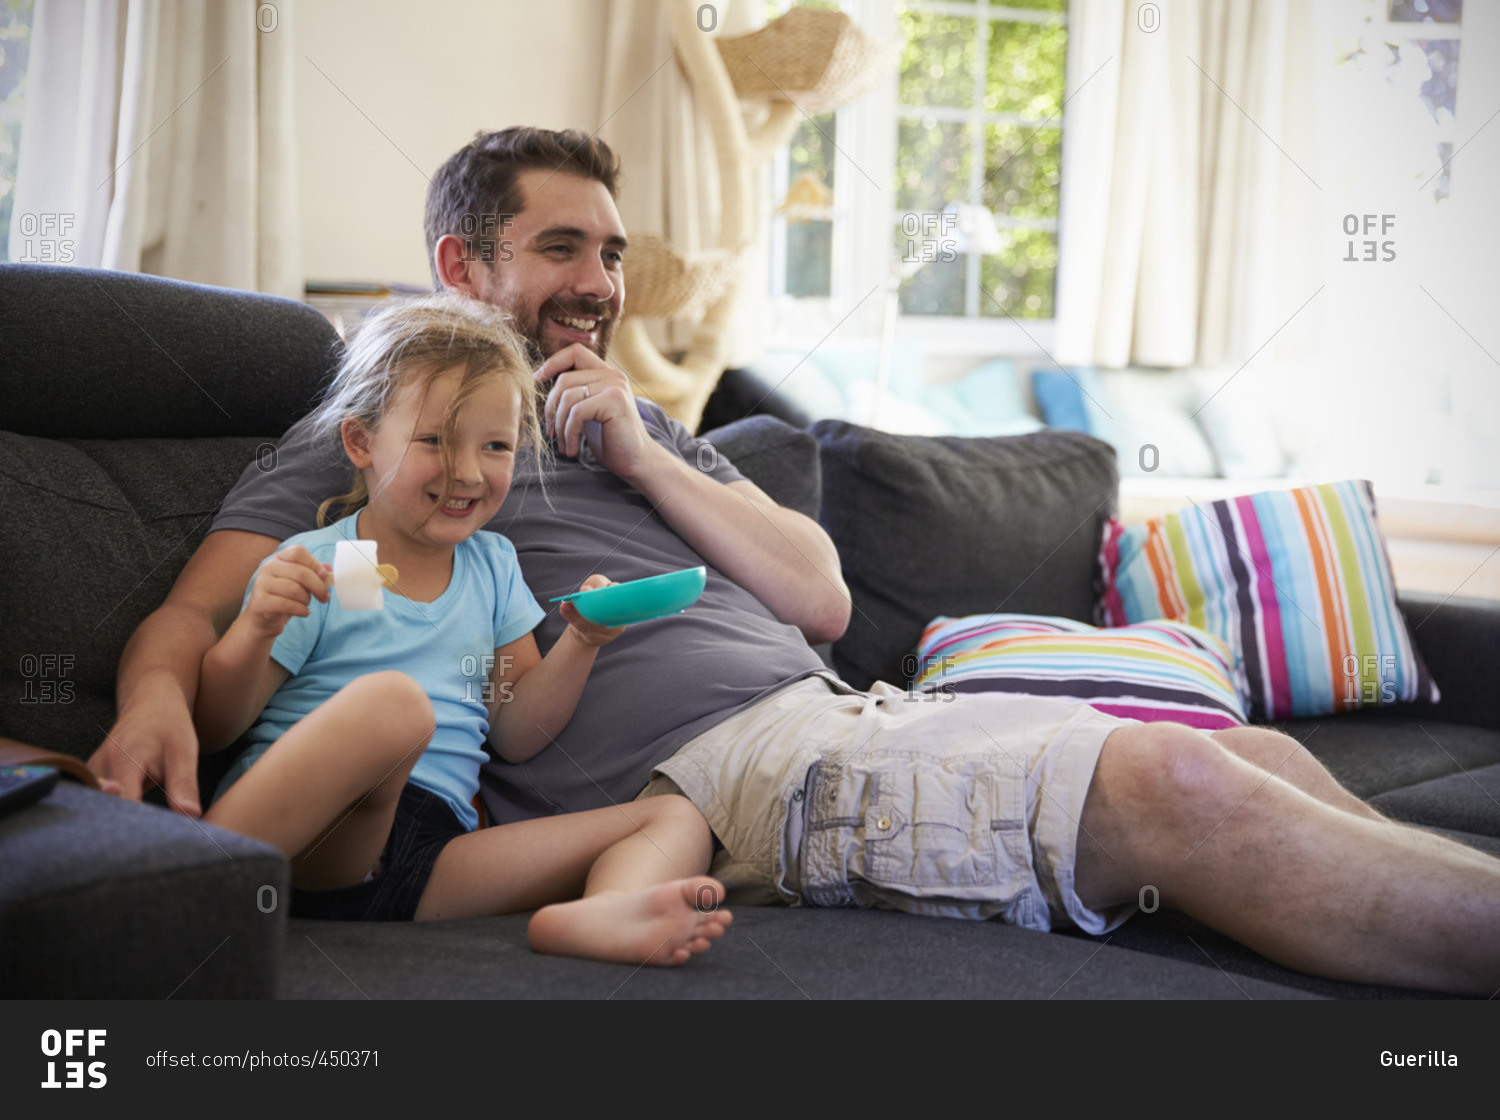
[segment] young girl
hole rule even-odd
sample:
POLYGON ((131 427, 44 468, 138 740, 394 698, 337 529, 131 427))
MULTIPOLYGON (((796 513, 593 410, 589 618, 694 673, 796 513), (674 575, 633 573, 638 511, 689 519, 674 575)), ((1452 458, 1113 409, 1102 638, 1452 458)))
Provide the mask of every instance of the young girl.
MULTIPOLYGON (((656 797, 592 811, 479 829, 475 800, 486 743, 502 760, 521 763, 545 748, 571 717, 599 647, 622 632, 588 623, 569 602, 560 607, 570 626, 544 658, 530 633, 544 613, 524 586, 513 546, 501 535, 479 531, 505 499, 519 447, 543 448, 529 361, 503 315, 463 296, 440 296, 376 313, 357 333, 317 415, 330 440, 335 429, 358 474, 353 492, 334 502, 347 516, 292 539, 257 571, 238 619, 205 657, 194 716, 204 751, 221 749, 249 729, 250 745, 222 782, 205 820, 277 845, 292 860, 293 912, 299 916, 362 919, 458 918, 538 909, 527 930, 537 951, 642 964, 679 965, 723 935, 731 915, 717 908, 723 886, 706 876, 713 840, 703 816, 682 797, 656 797), (328 585, 336 542, 346 539, 374 540, 380 561, 398 569, 378 611, 347 611, 330 599, 328 585)), ((583 587, 609 583, 596 574, 583 587)))

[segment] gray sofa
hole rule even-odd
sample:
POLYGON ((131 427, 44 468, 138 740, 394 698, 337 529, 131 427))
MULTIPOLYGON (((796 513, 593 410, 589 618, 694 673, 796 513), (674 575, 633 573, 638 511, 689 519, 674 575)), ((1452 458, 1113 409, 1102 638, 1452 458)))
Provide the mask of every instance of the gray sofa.
MULTIPOLYGON (((287 864, 274 850, 147 803, 124 802, 67 779, 43 802, 0 818, 0 997, 512 998, 1314 998, 1398 998, 1432 994, 1328 981, 1290 972, 1176 914, 1139 914, 1106 939, 873 911, 738 907, 732 931, 713 952, 680 970, 646 970, 534 955, 525 945, 525 916, 431 924, 323 923, 286 919, 287 864)), ((129 634, 160 601, 207 528, 215 506, 248 462, 273 458, 276 436, 309 407, 329 369, 338 340, 324 318, 300 303, 140 276, 44 266, 0 265, 0 511, 7 537, 0 574, 0 737, 86 759, 113 723, 114 670, 129 634)), ((903 659, 929 617, 999 610, 1092 618, 1096 537, 1118 483, 1109 447, 1074 432, 989 440, 913 439, 825 421, 803 430, 764 414, 732 421, 708 437, 777 499, 819 516, 839 546, 855 607, 850 631, 825 654, 852 683, 903 679, 903 659)), ((1369 711, 1286 725, 1351 788, 1390 813, 1500 854, 1500 603, 1406 594, 1401 601, 1444 697, 1440 704, 1369 711)), ((202 762, 203 783, 214 781, 232 752, 202 762)))

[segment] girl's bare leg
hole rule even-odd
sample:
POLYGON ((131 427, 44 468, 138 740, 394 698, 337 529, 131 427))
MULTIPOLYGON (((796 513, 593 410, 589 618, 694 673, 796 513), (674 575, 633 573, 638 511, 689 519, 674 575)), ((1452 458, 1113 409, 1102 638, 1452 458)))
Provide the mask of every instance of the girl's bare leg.
POLYGON ((380 672, 356 679, 286 732, 206 813, 204 820, 276 846, 293 861, 293 880, 299 888, 324 889, 354 885, 362 881, 377 860, 389 834, 396 805, 411 770, 429 740, 434 726, 430 701, 413 679, 400 672, 380 672))
POLYGON ((452 840, 440 855, 416 913, 418 919, 453 918, 538 910, 529 926, 530 941, 537 951, 638 964, 681 964, 721 937, 732 916, 718 908, 724 888, 703 873, 712 856, 712 836, 700 813, 684 798, 664 795, 614 807, 487 828, 452 840))
POLYGON ((551 905, 536 913, 527 929, 530 943, 538 952, 614 961, 631 964, 680 965, 710 948, 733 919, 729 911, 718 908, 723 896, 723 886, 709 876, 695 876, 636 891, 602 891, 574 901, 551 905))

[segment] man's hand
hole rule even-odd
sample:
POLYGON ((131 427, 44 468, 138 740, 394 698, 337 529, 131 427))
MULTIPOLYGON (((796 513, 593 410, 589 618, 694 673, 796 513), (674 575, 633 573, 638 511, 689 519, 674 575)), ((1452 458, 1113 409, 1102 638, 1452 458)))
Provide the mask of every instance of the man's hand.
POLYGON ((119 673, 119 714, 115 724, 87 764, 106 789, 136 800, 153 785, 162 785, 173 808, 193 817, 202 814, 196 777, 200 746, 193 720, 194 702, 204 656, 237 615, 247 583, 262 560, 271 555, 279 542, 273 537, 235 530, 211 532, 184 566, 163 604, 140 624, 123 651, 119 673))
POLYGON ((585 439, 602 465, 624 481, 633 483, 652 457, 661 451, 645 431, 628 377, 579 342, 553 353, 533 374, 539 385, 549 386, 543 414, 544 427, 549 436, 556 435, 558 448, 563 455, 576 459, 585 439))
POLYGON ((585 437, 602 464, 649 500, 660 517, 705 560, 761 600, 782 621, 798 626, 811 643, 833 641, 845 631, 852 606, 833 542, 814 520, 782 507, 747 479, 724 486, 661 446, 646 432, 627 378, 580 343, 553 354, 534 374, 538 384, 551 384, 543 414, 548 433, 557 432, 560 453, 576 457, 585 437))
POLYGON ((173 681, 164 679, 142 682, 133 703, 124 710, 88 762, 89 769, 97 776, 104 791, 138 801, 146 791, 161 784, 171 808, 191 817, 202 816, 196 777, 198 742, 189 708, 173 681))

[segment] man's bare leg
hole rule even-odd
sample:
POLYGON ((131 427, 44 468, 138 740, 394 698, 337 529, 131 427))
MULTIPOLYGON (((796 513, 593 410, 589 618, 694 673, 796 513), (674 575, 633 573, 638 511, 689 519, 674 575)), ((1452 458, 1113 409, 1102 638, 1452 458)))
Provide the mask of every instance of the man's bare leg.
POLYGON ((1383 820, 1383 815, 1340 785, 1330 772, 1295 738, 1269 728, 1241 727, 1211 733, 1212 738, 1234 754, 1333 807, 1365 818, 1383 820))
POLYGON ((1333 807, 1367 819, 1384 821, 1404 830, 1412 843, 1433 846, 1440 850, 1450 849, 1454 842, 1429 830, 1393 821, 1343 787, 1323 765, 1295 739, 1269 728, 1242 727, 1211 733, 1211 737, 1239 757, 1272 774, 1333 807))
POLYGON ((1144 885, 1156 887, 1164 904, 1184 912, 1288 967, 1333 978, 1490 995, 1500 986, 1500 861, 1456 843, 1382 819, 1343 810, 1244 759, 1205 734, 1171 724, 1145 724, 1117 729, 1105 743, 1081 817, 1076 888, 1085 905, 1101 910, 1135 901, 1144 885))

